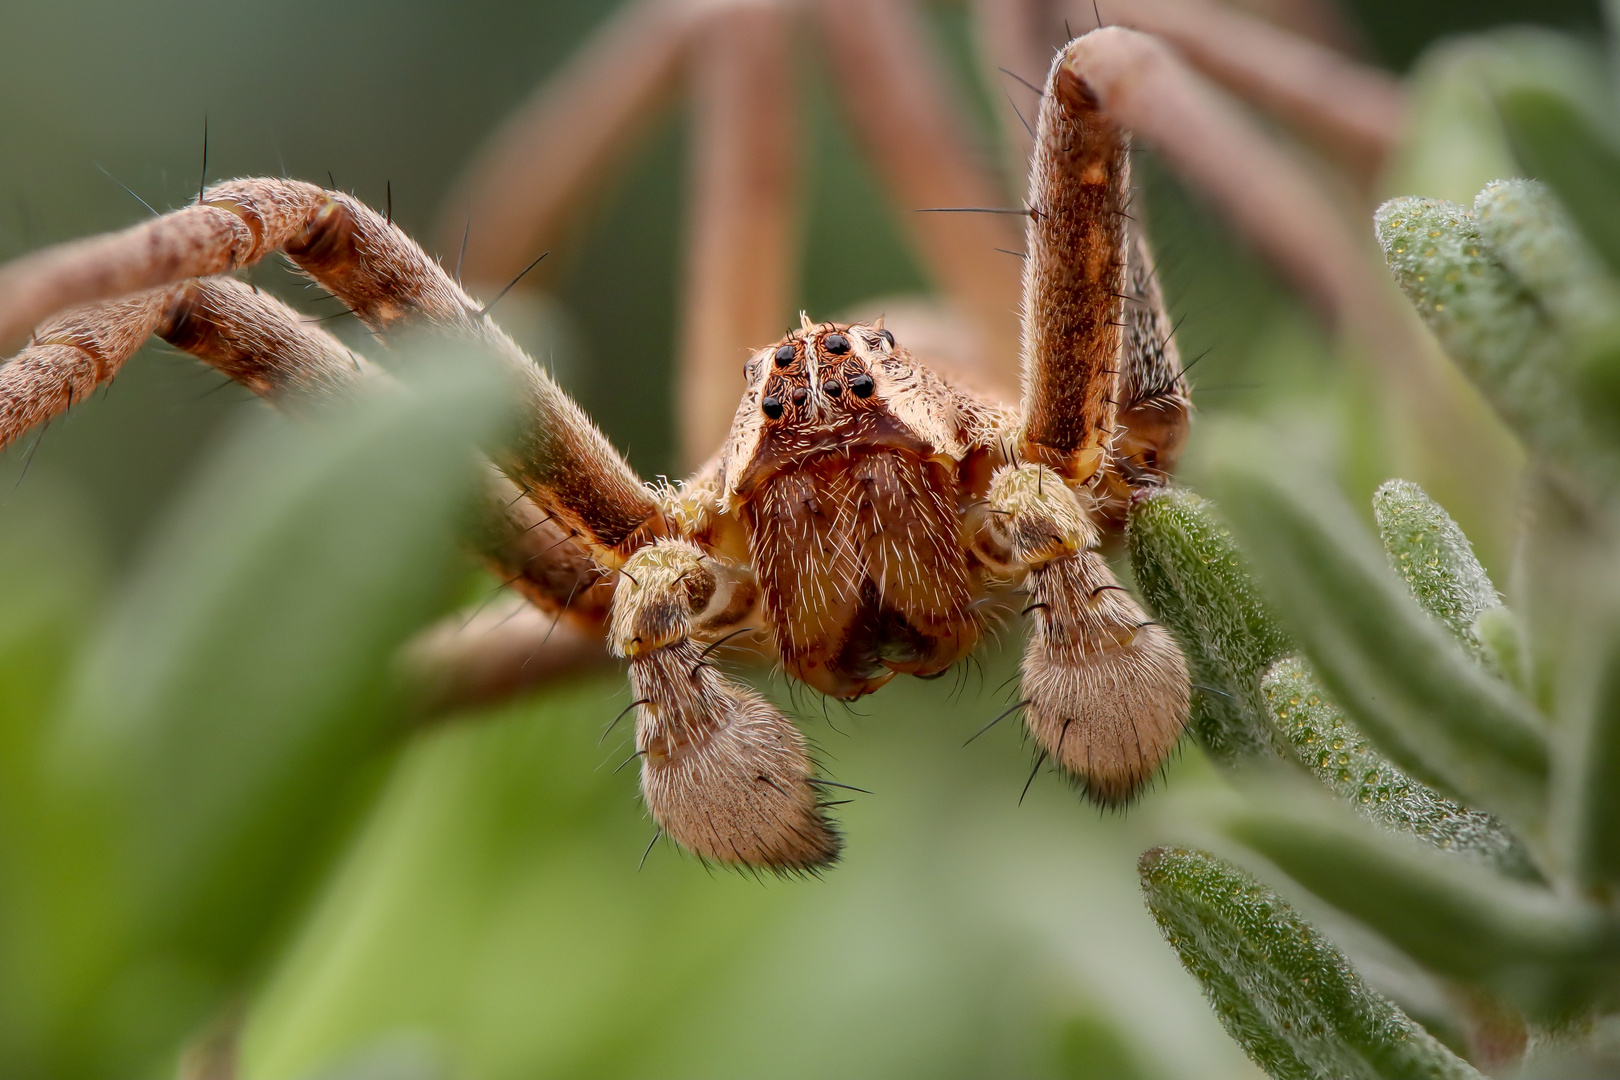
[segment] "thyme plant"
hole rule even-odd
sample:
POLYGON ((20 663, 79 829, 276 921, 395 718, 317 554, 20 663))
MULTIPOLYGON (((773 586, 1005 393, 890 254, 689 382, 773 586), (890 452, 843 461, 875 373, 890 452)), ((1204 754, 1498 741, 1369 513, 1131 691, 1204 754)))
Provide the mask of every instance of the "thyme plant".
POLYGON ((1469 206, 1409 196, 1388 201, 1375 215, 1376 235, 1393 278, 1438 340, 1525 446, 1524 531, 1507 597, 1489 577, 1462 531, 1415 483, 1388 481, 1373 498, 1377 538, 1328 486, 1241 429, 1216 440, 1214 501, 1168 489, 1138 503, 1130 523, 1129 552, 1144 597, 1185 648, 1195 683, 1194 735, 1211 757, 1234 771, 1247 797, 1219 813, 1220 832, 1293 882, 1281 891, 1216 853, 1169 847, 1146 852, 1139 869, 1151 913, 1233 1037, 1274 1078, 1462 1077, 1514 1068, 1542 1076, 1609 1067, 1610 1020, 1620 1011, 1620 462, 1620 213, 1620 157, 1592 103, 1523 79, 1492 88, 1506 138, 1533 179, 1491 182, 1469 206), (1384 977, 1375 990, 1351 960, 1370 928, 1416 980, 1384 977))

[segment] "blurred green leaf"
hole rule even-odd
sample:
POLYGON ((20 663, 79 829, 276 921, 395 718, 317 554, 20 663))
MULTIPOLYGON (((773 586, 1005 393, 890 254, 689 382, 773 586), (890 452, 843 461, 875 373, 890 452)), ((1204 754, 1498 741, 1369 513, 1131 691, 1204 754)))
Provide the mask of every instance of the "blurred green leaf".
MULTIPOLYGON (((458 1075, 486 1080, 615 1077, 802 1080, 950 1076, 1054 1078, 1062 1062, 1054 1025, 1079 1001, 1119 1027, 1141 1068, 1163 1078, 1240 1077, 1245 1064, 1152 926, 1131 867, 1149 839, 1150 817, 1077 814, 1071 791, 1039 779, 1019 805, 1029 757, 1012 739, 959 745, 986 720, 984 699, 954 694, 947 681, 906 680, 885 689, 849 738, 804 712, 799 719, 835 755, 836 779, 876 791, 841 809, 854 842, 849 860, 822 881, 775 881, 712 873, 662 841, 637 869, 654 829, 635 794, 635 776, 611 771, 631 750, 623 726, 601 746, 599 733, 630 698, 621 676, 580 679, 414 740, 390 774, 388 789, 255 1008, 243 1041, 245 1078, 295 1080, 380 1034, 407 1027, 440 1036, 458 1075)), ((1172 768, 1177 789, 1208 785, 1209 769, 1192 755, 1172 768)), ((1017 649, 989 654, 988 687, 1017 671, 1017 649)))
POLYGON ((1516 615, 1503 605, 1482 610, 1471 630, 1471 635, 1479 645, 1481 659, 1491 670, 1528 699, 1534 699, 1529 674, 1529 660, 1523 637, 1523 630, 1516 615))
POLYGON ((1127 536, 1135 582, 1156 618, 1172 630, 1188 659, 1197 693, 1192 728, 1201 745, 1219 760, 1232 762, 1272 753, 1272 733, 1260 688, 1260 678, 1273 660, 1289 651, 1289 642, 1262 600, 1258 588, 1228 529, 1216 520, 1207 502, 1191 492, 1169 487, 1140 500, 1131 508, 1127 536))
POLYGON ((103 937, 83 931, 90 920, 105 926, 106 918, 84 919, 86 908, 104 916, 113 903, 75 821, 43 815, 40 768, 42 748, 76 653, 91 622, 103 571, 87 519, 54 500, 36 500, 26 491, 7 502, 8 513, 0 522, 0 1062, 9 1076, 48 1075, 49 1045, 66 988, 81 970, 98 963, 103 937))
POLYGON ((1469 805, 1495 811, 1532 837, 1538 835, 1545 815, 1548 750, 1535 713, 1504 684, 1484 673, 1438 625, 1416 606, 1348 506, 1322 482, 1280 462, 1262 438, 1233 429, 1213 448, 1219 463, 1220 503, 1258 569, 1268 596, 1293 633, 1324 685, 1378 749, 1414 776, 1469 805))
POLYGON ((1529 287, 1514 277, 1484 240, 1472 213, 1462 205, 1404 196, 1385 203, 1375 214, 1375 228, 1386 262, 1404 293, 1453 359, 1477 383, 1500 415, 1533 448, 1568 461, 1579 461, 1588 450, 1579 430, 1579 405, 1570 389, 1564 344, 1529 287))
POLYGON ((1191 850, 1155 848, 1142 855, 1139 867, 1148 906, 1167 940, 1200 983, 1225 1028, 1257 1064, 1278 1080, 1404 1080, 1408 1078, 1478 1078, 1479 1074, 1436 1041, 1392 1003, 1365 985, 1344 955, 1275 893, 1234 867, 1207 854, 1191 850))
POLYGON ((1277 662, 1261 684, 1280 733, 1289 740, 1303 766, 1358 812, 1398 831, 1409 833, 1439 848, 1475 854, 1503 873, 1532 880, 1539 876, 1522 842, 1494 815, 1464 807, 1413 779, 1376 751, 1325 694, 1302 659, 1295 657, 1277 662))
POLYGON ((1426 612, 1449 627, 1463 645, 1478 653, 1481 645, 1475 635, 1475 623, 1482 612, 1501 605, 1500 597, 1461 529, 1417 484, 1393 479, 1380 486, 1372 500, 1381 541, 1397 574, 1405 581, 1414 599, 1426 612))
POLYGON ((1565 834, 1562 845, 1576 883, 1603 900, 1611 899, 1620 885, 1620 629, 1610 624, 1597 629, 1603 640, 1586 655, 1597 673, 1590 700, 1571 719, 1566 751, 1556 763, 1555 774, 1563 804, 1557 822, 1565 834))
POLYGON ((1377 829, 1326 800, 1292 789, 1277 791, 1227 815, 1224 828, 1324 900, 1364 922, 1431 970, 1491 988, 1538 1018, 1561 1020, 1614 1000, 1620 954, 1620 926, 1596 909, 1565 901, 1550 890, 1503 878, 1474 860, 1458 858, 1377 829))
POLYGON ((1534 294, 1556 327, 1567 338, 1574 340, 1613 324, 1620 313, 1620 287, 1547 185, 1535 180, 1513 179, 1494 181, 1483 188, 1474 199, 1473 210, 1481 236, 1508 271, 1534 294))
POLYGON ((303 1080, 448 1080, 453 1074, 444 1059, 443 1050, 431 1039, 421 1036, 397 1035, 380 1039, 346 1056, 340 1062, 320 1068, 309 1074, 303 1080))
POLYGON ((1620 150, 1590 122, 1583 107, 1548 87, 1521 87, 1504 90, 1498 98, 1498 108, 1516 154, 1530 172, 1551 187, 1612 271, 1620 271, 1620 150))
POLYGON ((87 979, 85 1013, 61 1035, 88 1045, 64 1048, 65 1056, 88 1053, 109 1074, 130 1069, 130 1057, 163 1049, 271 942, 336 838, 335 828, 355 807, 357 771, 385 745, 381 738, 403 703, 392 690, 391 663, 399 643, 443 607, 449 593, 459 531, 481 477, 475 445, 497 435, 508 411, 503 381, 470 361, 420 371, 414 385, 298 425, 264 415, 224 447, 168 520, 87 656, 52 765, 66 804, 103 811, 121 918, 100 982, 87 979))
POLYGON ((1069 1019, 1061 1025, 1059 1036, 1060 1075, 1066 1080, 1149 1080, 1151 1074, 1139 1063, 1127 1042, 1113 1024, 1094 1016, 1077 1016, 1069 1019))
MULTIPOLYGON (((1576 382, 1582 412, 1568 418, 1571 424, 1581 415, 1590 420, 1586 433, 1615 442, 1615 421, 1620 418, 1620 286, 1547 185, 1535 180, 1495 181, 1480 191, 1473 204, 1482 237, 1511 274, 1531 291, 1559 333, 1568 355, 1561 370, 1576 382)), ((1611 460, 1600 463, 1608 474, 1614 470, 1611 460)))
POLYGON ((1519 174, 1497 103, 1498 94, 1509 88, 1543 87, 1575 100, 1585 100, 1600 108, 1608 93, 1604 58, 1599 50, 1571 36, 1521 25, 1439 41, 1422 55, 1408 77, 1410 104, 1406 129, 1383 184, 1390 194, 1414 194, 1465 203, 1490 181, 1519 174))

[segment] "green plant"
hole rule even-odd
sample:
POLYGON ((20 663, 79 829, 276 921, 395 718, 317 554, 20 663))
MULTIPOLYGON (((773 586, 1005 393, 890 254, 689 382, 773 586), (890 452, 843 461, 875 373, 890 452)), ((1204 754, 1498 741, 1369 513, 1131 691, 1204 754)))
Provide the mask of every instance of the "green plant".
POLYGON ((448 606, 461 576, 458 539, 470 510, 462 494, 479 473, 475 445, 500 430, 508 407, 499 381, 461 363, 424 373, 409 390, 337 410, 295 429, 266 415, 223 446, 99 626, 86 633, 91 556, 62 543, 43 515, 11 518, 0 533, 0 582, 8 599, 0 619, 0 1044, 9 1075, 67 1077, 161 1074, 178 1043, 212 1020, 233 1028, 230 1002, 244 980, 268 961, 374 781, 367 767, 397 741, 402 689, 390 675, 390 659, 408 635, 448 606))
POLYGON ((1329 481, 1278 455, 1260 430, 1229 426, 1210 441, 1215 505, 1186 491, 1164 490, 1134 508, 1128 541, 1136 578, 1152 608, 1184 644, 1198 689, 1195 735, 1211 756, 1232 768, 1246 797, 1218 810, 1220 833, 1302 886, 1312 912, 1335 909, 1394 947, 1432 996, 1409 993, 1423 1024, 1358 976, 1346 950, 1260 878, 1213 854, 1180 848, 1149 850, 1139 866, 1150 911, 1234 1038, 1273 1077, 1455 1077, 1529 1061, 1532 1076, 1560 1053, 1602 1058, 1607 1019, 1620 1012, 1620 472, 1620 283, 1612 194, 1620 189, 1620 153, 1580 97, 1522 72, 1491 87, 1506 141, 1541 180, 1491 182, 1468 207, 1433 199, 1395 198, 1376 213, 1377 236, 1394 279, 1444 347, 1526 448, 1523 535, 1507 604, 1455 522, 1415 484, 1391 480, 1373 498, 1379 544, 1329 481))

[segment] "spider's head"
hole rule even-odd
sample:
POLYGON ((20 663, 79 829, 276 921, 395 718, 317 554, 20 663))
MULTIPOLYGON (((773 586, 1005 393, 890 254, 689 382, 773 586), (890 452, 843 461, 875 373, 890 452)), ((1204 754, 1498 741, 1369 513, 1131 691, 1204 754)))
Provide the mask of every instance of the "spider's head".
POLYGON ((834 323, 810 324, 806 318, 804 326, 753 356, 745 369, 750 391, 758 394, 756 406, 766 425, 778 431, 836 428, 847 418, 872 411, 878 406, 876 372, 882 360, 894 354, 895 342, 892 333, 879 327, 834 323))
POLYGON ((802 325, 774 344, 754 353, 745 366, 747 385, 725 449, 725 463, 733 494, 745 495, 760 479, 826 452, 883 446, 920 450, 924 444, 907 426, 895 420, 890 400, 897 385, 915 370, 915 363, 881 324, 812 323, 801 315, 802 325))

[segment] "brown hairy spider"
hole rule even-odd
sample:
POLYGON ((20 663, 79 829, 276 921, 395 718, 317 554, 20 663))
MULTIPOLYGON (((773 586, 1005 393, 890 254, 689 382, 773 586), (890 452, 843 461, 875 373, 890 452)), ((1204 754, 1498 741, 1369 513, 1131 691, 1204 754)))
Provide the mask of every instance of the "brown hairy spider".
POLYGON ((681 452, 695 466, 725 432, 737 392, 745 396, 723 450, 682 486, 645 487, 583 414, 416 244, 352 196, 286 180, 238 180, 211 187, 189 207, 125 232, 47 250, 0 268, 0 342, 31 341, 0 373, 0 449, 105 383, 155 333, 289 411, 356 392, 381 372, 293 310, 224 275, 280 250, 382 337, 414 322, 478 338, 508 360, 524 391, 530 424, 491 464, 475 547, 530 607, 451 620, 411 645, 432 709, 488 700, 615 654, 630 658, 644 791, 659 825, 705 859, 790 870, 825 866, 838 849, 801 736, 775 708, 720 676, 709 655, 733 635, 756 629, 788 672, 825 692, 854 697, 905 671, 928 677, 966 653, 1019 587, 1032 595, 1022 708, 1035 739, 1097 802, 1122 802, 1152 774, 1182 727, 1188 693, 1181 657, 1108 574, 1093 545, 1120 526, 1131 494, 1172 469, 1187 428, 1188 393, 1145 248, 1126 209, 1125 127, 1199 191, 1338 325, 1387 329, 1367 352, 1393 381, 1424 369, 1386 304, 1383 268, 1339 217, 1346 194, 1365 193, 1397 140, 1405 104, 1399 84, 1338 52, 1351 38, 1329 0, 972 0, 976 47, 988 77, 1013 79, 1041 98, 1037 128, 1008 123, 1003 138, 1016 171, 1035 159, 1026 209, 900 217, 945 304, 889 311, 892 319, 808 324, 762 352, 792 294, 797 127, 791 73, 806 30, 813 27, 856 136, 898 209, 995 208, 1008 196, 974 151, 915 0, 631 0, 489 143, 448 201, 440 241, 474 281, 499 283, 574 228, 621 150, 683 87, 691 96, 695 150, 679 376, 681 452), (1205 77, 1268 112, 1341 164, 1341 184, 1328 189, 1205 77), (1029 83, 1054 47, 1093 19, 1137 28, 1100 30, 1064 47, 1044 92, 1029 83), (1008 410, 963 387, 1011 398, 1012 356, 1022 353, 1023 408, 1008 410), (1024 267, 987 251, 1015 246, 1014 213, 1028 216, 1024 267), (471 250, 464 210, 480 215, 471 250))
POLYGON ((954 386, 911 354, 883 325, 809 321, 746 360, 746 389, 722 449, 682 485, 645 486, 584 414, 414 241, 352 196, 285 179, 242 179, 211 186, 197 203, 121 233, 46 250, 0 271, 0 337, 64 306, 0 372, 0 447, 84 397, 153 334, 209 362, 269 399, 288 406, 352 391, 372 369, 340 343, 278 302, 223 275, 279 250, 381 335, 418 322, 480 340, 508 361, 524 387, 527 424, 495 458, 477 547, 514 587, 542 607, 606 625, 609 649, 629 661, 643 796, 660 829, 703 859, 780 870, 812 870, 834 861, 840 849, 804 737, 773 704, 724 675, 709 656, 729 634, 760 627, 789 676, 846 701, 873 692, 898 673, 934 676, 969 654, 985 630, 993 601, 1022 586, 1030 625, 1021 693, 1028 732, 1094 802, 1126 802, 1160 767, 1184 728, 1190 698, 1186 666, 1175 644, 1117 582, 1096 549, 1104 529, 1117 529, 1133 492, 1164 481, 1184 440, 1191 402, 1144 243, 1128 216, 1129 144, 1081 73, 1079 38, 1054 61, 1039 108, 1029 187, 1023 284, 1023 406, 1013 410, 954 386))

